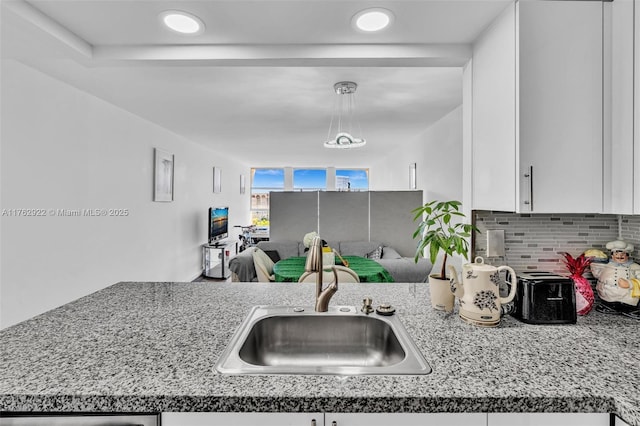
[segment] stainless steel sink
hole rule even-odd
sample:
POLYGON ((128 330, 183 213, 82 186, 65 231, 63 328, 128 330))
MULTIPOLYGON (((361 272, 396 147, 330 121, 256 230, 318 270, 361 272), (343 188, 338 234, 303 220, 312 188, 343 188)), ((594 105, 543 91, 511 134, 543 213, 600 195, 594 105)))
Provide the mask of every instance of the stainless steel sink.
POLYGON ((407 374, 429 374, 431 369, 405 330, 397 315, 383 316, 374 313, 366 315, 351 306, 330 307, 328 312, 317 313, 312 307, 297 308, 281 306, 256 306, 245 319, 216 365, 218 372, 229 374, 326 374, 349 375, 375 374, 382 375, 407 374))

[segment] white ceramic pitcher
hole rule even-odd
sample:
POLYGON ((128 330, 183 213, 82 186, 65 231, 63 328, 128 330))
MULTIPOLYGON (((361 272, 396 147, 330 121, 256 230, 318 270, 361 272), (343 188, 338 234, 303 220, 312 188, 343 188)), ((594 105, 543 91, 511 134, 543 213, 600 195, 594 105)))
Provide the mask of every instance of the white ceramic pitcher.
POLYGON ((451 289, 455 296, 459 298, 460 305, 459 312, 460 317, 465 321, 478 326, 497 326, 500 322, 502 310, 501 305, 512 301, 516 292, 517 278, 514 270, 508 266, 495 267, 484 263, 483 257, 476 257, 474 263, 468 263, 462 266, 462 282, 459 281, 456 269, 450 264, 449 268, 451 273, 451 289), (511 280, 511 288, 507 297, 499 297, 500 272, 504 270, 509 271, 511 280))

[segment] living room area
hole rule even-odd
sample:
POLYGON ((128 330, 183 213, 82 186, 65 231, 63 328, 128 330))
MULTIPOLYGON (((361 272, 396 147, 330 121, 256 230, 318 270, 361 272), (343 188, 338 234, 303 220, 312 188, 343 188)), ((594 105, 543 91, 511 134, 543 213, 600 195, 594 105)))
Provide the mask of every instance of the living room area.
POLYGON ((96 56, 92 59, 82 55, 79 41, 58 29, 39 25, 29 5, 24 9, 4 8, 2 16, 2 279, 1 324, 6 327, 121 281, 192 281, 202 274, 202 245, 207 242, 208 208, 226 205, 230 210, 230 241, 237 241, 241 229, 233 226, 251 224, 252 169, 265 168, 316 169, 367 169, 368 189, 362 193, 419 191, 423 199, 463 199, 463 70, 462 66, 419 67, 402 65, 402 61, 389 61, 383 66, 361 66, 347 57, 331 66, 309 67, 300 62, 257 65, 251 62, 233 66, 200 66, 178 61, 171 66, 96 56), (358 112, 368 145, 355 150, 330 150, 322 147, 331 118, 334 99, 333 83, 347 79, 359 80, 358 112), (156 152, 169 153, 173 162, 172 200, 154 201, 156 152), (284 80, 297 89, 289 95, 275 96, 284 80), (193 109, 203 103, 193 103, 200 92, 211 104, 206 111, 193 109), (407 109, 396 108, 394 98, 411 98, 407 109), (201 85, 198 90, 181 94, 190 79, 201 85), (224 90, 223 83, 209 87, 210 80, 234 82, 224 90), (436 104, 430 103, 438 92, 445 100, 436 104), (415 187, 410 180, 411 167, 415 167, 415 187), (299 111, 301 98, 309 111, 299 111), (415 111, 415 98, 423 102, 415 111), (249 98, 255 106, 245 109, 249 98))
POLYGON ((298 282, 305 279, 304 273, 308 268, 307 260, 314 236, 321 238, 323 245, 322 261, 325 268, 337 265, 353 275, 356 282, 425 282, 431 269, 431 263, 425 258, 414 259, 417 243, 412 237, 416 227, 413 209, 423 204, 423 191, 419 190, 381 191, 345 192, 338 191, 270 192, 270 241, 263 241, 230 259, 227 270, 233 281, 247 282, 258 281, 298 282))

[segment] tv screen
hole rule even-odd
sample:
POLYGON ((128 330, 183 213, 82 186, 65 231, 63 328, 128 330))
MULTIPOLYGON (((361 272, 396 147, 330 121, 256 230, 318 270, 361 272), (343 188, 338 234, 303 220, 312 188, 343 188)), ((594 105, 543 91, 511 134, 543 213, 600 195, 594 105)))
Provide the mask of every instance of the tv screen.
POLYGON ((210 207, 209 210, 209 243, 213 243, 220 240, 228 237, 228 207, 210 207))

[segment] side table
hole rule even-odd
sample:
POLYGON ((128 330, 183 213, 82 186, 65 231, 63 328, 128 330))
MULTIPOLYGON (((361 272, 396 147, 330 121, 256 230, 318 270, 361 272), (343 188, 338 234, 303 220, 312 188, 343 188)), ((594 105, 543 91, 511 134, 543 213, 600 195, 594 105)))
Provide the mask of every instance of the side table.
POLYGON ((227 279, 231 273, 229 269, 229 258, 237 254, 237 242, 222 242, 215 244, 202 244, 202 260, 203 276, 211 278, 227 279))

